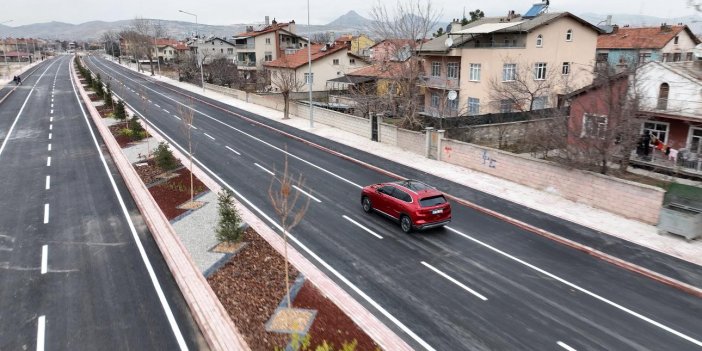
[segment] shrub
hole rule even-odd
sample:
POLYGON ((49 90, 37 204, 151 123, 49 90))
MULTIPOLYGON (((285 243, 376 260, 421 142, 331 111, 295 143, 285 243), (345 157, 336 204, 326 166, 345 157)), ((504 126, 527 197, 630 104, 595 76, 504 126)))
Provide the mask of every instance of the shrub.
POLYGON ((218 206, 219 218, 216 230, 216 234, 218 242, 223 242, 232 243, 237 242, 241 239, 243 232, 241 226, 242 220, 240 214, 235 205, 233 199, 233 195, 231 191, 227 189, 223 189, 218 195, 218 206))
POLYGON ((139 121, 139 119, 137 115, 135 115, 130 119, 129 124, 129 129, 130 129, 136 133, 142 132, 145 131, 143 127, 139 121))
POLYGON ((167 143, 161 141, 154 151, 154 159, 157 166, 166 171, 175 169, 178 165, 177 161, 169 147, 167 143))
POLYGON ((112 107, 114 103, 111 90, 109 83, 106 86, 106 91, 104 95, 104 100, 105 104, 111 107, 112 107))
POLYGON ((123 128, 119 130, 119 135, 126 137, 132 138, 134 134, 133 131, 127 128, 123 128))
POLYGON ((114 117, 119 120, 125 120, 127 116, 126 117, 126 112, 124 102, 120 99, 115 106, 114 117))

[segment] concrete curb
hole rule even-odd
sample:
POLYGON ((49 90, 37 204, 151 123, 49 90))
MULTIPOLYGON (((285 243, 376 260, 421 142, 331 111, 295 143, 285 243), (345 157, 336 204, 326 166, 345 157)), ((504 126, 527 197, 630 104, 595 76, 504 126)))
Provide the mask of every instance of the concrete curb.
MULTIPOLYGON (((288 256, 289 262, 327 297, 333 302, 383 349, 396 351, 413 350, 407 343, 356 300, 297 250, 294 246, 288 245, 288 256)), ((282 255, 284 254, 285 246, 283 238, 263 220, 236 199, 236 205, 242 215, 242 219, 258 232, 260 236, 282 255)), ((222 186, 207 173, 195 165, 190 169, 189 158, 176 147, 172 147, 173 155, 196 176, 212 191, 218 193, 222 190, 222 186)), ((147 123, 140 119, 145 128, 157 141, 170 143, 147 123)))
MULTIPOLYGON (((154 199, 133 168, 107 127, 102 124, 102 118, 91 103, 84 88, 78 83, 78 89, 99 132, 143 217, 175 279, 192 314, 209 346, 213 350, 249 350, 248 346, 227 313, 203 276, 199 271, 185 248, 178 238, 173 228, 160 210, 154 199)), ((78 77, 71 63, 71 72, 76 81, 79 82, 78 77)))
MULTIPOLYGON (((702 298, 702 289, 680 281, 608 254, 588 246, 563 237, 510 217, 458 197, 446 194, 451 199, 466 206, 509 223, 533 233, 547 238, 569 247, 588 254, 627 270, 644 276, 648 278, 669 286, 673 287, 694 296, 702 298)), ((243 119, 250 123, 263 127, 295 140, 378 172, 397 179, 406 179, 404 177, 322 146, 263 123, 254 120, 235 112, 224 109, 201 99, 196 98, 194 99, 243 119)), ((159 85, 180 94, 177 90, 166 87, 167 83, 159 82, 155 82, 159 85)))

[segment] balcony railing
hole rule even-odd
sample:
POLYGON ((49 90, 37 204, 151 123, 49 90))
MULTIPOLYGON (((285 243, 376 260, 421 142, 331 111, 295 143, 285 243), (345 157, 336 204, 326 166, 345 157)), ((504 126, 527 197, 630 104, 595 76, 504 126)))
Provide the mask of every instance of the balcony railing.
POLYGON ((450 79, 443 77, 423 76, 420 85, 439 89, 458 90, 460 85, 459 83, 459 79, 450 79))
MULTIPOLYGON (((502 48, 506 49, 515 48, 526 48, 526 44, 524 43, 511 43, 489 42, 475 42, 473 46, 472 47, 476 48, 494 48, 498 49, 502 48)), ((471 48, 471 47, 470 45, 465 48, 471 48)))
POLYGON ((253 44, 235 44, 235 48, 238 50, 254 50, 255 48, 255 44, 251 43, 253 44))
POLYGON ((692 153, 688 152, 686 153, 681 151, 676 159, 674 159, 657 149, 652 149, 648 155, 638 155, 634 152, 631 157, 631 162, 667 169, 673 171, 698 175, 702 175, 702 154, 692 153))

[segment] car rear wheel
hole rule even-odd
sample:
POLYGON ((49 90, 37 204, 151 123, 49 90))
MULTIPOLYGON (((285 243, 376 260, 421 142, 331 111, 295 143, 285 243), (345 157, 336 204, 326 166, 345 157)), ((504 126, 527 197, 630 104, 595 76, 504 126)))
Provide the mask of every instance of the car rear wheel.
POLYGON ((400 220, 400 225, 403 232, 407 233, 411 232, 412 228, 412 224, 411 220, 409 216, 403 215, 400 220))
POLYGON ((370 200, 368 197, 364 196, 362 199, 362 204, 363 210, 367 213, 371 212, 372 210, 372 205, 370 200))

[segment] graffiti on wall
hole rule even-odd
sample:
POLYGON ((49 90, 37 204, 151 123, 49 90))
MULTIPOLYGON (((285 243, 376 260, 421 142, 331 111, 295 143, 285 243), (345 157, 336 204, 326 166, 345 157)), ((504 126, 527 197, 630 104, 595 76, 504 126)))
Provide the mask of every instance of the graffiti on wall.
POLYGON ((489 154, 488 150, 483 150, 482 157, 483 162, 481 163, 484 165, 486 165, 491 168, 496 168, 497 160, 491 157, 490 152, 489 154))

